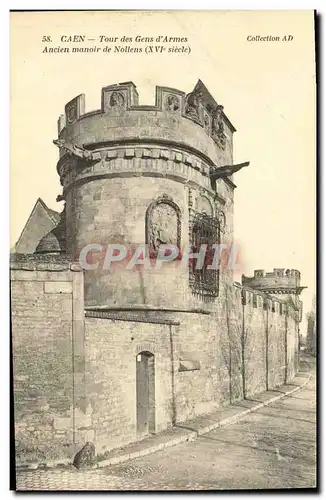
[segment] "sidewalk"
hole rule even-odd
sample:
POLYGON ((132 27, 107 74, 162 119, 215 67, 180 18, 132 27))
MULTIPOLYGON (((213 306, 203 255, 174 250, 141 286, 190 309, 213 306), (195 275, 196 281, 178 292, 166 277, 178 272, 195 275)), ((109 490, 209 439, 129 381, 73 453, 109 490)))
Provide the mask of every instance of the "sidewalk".
MULTIPOLYGON (((272 403, 282 398, 299 390, 308 383, 311 376, 307 367, 307 362, 303 360, 300 364, 300 370, 291 384, 284 385, 274 390, 264 392, 245 400, 240 401, 211 414, 202 416, 192 420, 178 424, 174 427, 159 434, 152 436, 141 441, 107 453, 104 458, 95 463, 92 468, 95 469, 105 467, 122 463, 135 458, 151 454, 162 449, 177 445, 183 442, 195 440, 197 437, 207 433, 217 428, 229 425, 240 421, 245 418, 248 414, 272 403)), ((55 464, 47 464, 47 468, 53 467, 55 464)), ((34 464, 33 469, 37 468, 34 464)))
POLYGON ((178 424, 171 429, 160 434, 152 436, 138 443, 129 445, 121 449, 110 452, 106 455, 105 459, 98 462, 92 468, 103 467, 121 463, 131 459, 150 454, 162 449, 192 440, 217 428, 229 425, 240 421, 244 418, 251 412, 255 411, 299 390, 309 382, 310 374, 304 371, 299 371, 291 384, 286 384, 274 390, 264 392, 245 400, 240 401, 211 414, 202 416, 195 419, 178 424))

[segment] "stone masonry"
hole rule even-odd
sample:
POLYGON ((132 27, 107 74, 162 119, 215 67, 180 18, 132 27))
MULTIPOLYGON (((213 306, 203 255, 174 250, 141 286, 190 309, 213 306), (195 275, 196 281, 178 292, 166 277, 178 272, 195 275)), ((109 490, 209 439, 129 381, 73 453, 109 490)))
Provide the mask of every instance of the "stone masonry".
POLYGON ((293 379, 298 367, 298 327, 300 320, 300 273, 295 270, 262 274, 256 270, 254 278, 243 278, 243 285, 234 283, 232 269, 225 266, 218 271, 198 271, 190 265, 182 266, 179 258, 161 267, 140 265, 128 270, 125 260, 105 270, 101 264, 109 244, 123 244, 131 251, 143 244, 156 257, 161 244, 173 244, 183 252, 200 244, 224 243, 228 248, 233 244, 234 173, 248 164, 233 165, 233 134, 236 129, 200 80, 190 94, 164 87, 156 87, 155 105, 138 106, 138 93, 132 81, 102 88, 101 109, 85 113, 85 95, 72 99, 59 119, 57 144, 60 155, 57 168, 63 190, 57 199, 65 204, 59 217, 40 206, 40 212, 29 219, 11 260, 12 331, 14 384, 16 463, 72 460, 86 442, 94 443, 97 455, 165 430, 174 425, 214 411, 229 403, 278 386, 293 379), (98 251, 88 253, 87 267, 82 266, 80 259, 87 245, 101 245, 98 251), (42 217, 42 232, 36 225, 37 217, 42 217))

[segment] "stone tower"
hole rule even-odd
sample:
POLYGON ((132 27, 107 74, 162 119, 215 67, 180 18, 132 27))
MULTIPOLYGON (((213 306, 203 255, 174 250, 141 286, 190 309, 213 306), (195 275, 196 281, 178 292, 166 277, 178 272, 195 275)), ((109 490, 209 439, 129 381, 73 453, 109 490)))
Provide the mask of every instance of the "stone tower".
POLYGON ((291 301, 294 306, 299 313, 301 322, 302 312, 302 303, 299 298, 301 291, 307 287, 300 285, 301 276, 299 271, 294 269, 274 268, 273 272, 266 272, 262 269, 254 271, 254 276, 250 277, 242 276, 242 284, 265 293, 276 296, 285 301, 291 301))
POLYGON ((85 100, 82 94, 66 104, 65 115, 60 117, 58 138, 54 142, 61 152, 57 167, 63 189, 57 198, 66 202, 60 216, 42 208, 30 218, 23 235, 28 252, 11 255, 12 322, 15 375, 15 438, 22 450, 38 449, 40 457, 54 455, 69 460, 90 441, 98 453, 103 453, 220 409, 225 404, 277 386, 292 379, 298 367, 298 311, 294 303, 301 289, 299 271, 276 270, 266 274, 256 271, 253 278, 243 278, 243 286, 233 283, 232 268, 213 269, 209 258, 198 267, 187 256, 198 253, 203 244, 211 251, 216 244, 232 245, 233 239, 233 174, 249 163, 233 164, 233 124, 200 80, 190 94, 166 87, 156 87, 155 105, 140 106, 135 85, 131 81, 102 88, 101 109, 85 113, 85 100), (171 245, 178 250, 178 258, 156 265, 163 245, 171 245), (107 267, 108 251, 114 245, 126 252, 113 262, 107 267), (291 298, 286 307, 280 299, 269 295, 283 291, 291 298), (51 410, 52 426, 44 417, 51 410))
POLYGON ((90 307, 115 308, 187 310, 198 306, 198 295, 204 299, 217 297, 220 279, 232 280, 232 271, 225 272, 221 277, 218 272, 204 273, 190 271, 188 266, 180 265, 180 259, 159 269, 141 265, 130 271, 124 263, 103 270, 103 256, 109 243, 123 244, 132 252, 138 245, 147 244, 155 254, 160 242, 177 245, 181 254, 189 244, 192 249, 194 243, 233 243, 233 189, 232 174, 247 163, 234 167, 232 156, 234 127, 200 80, 190 94, 171 88, 156 87, 155 105, 139 105, 136 87, 131 81, 102 88, 101 109, 85 113, 85 97, 81 94, 65 105, 65 115, 59 118, 59 138, 55 142, 61 150, 57 168, 63 189, 59 199, 65 199, 66 239, 67 252, 77 258, 87 245, 96 244, 102 252, 87 254, 93 264, 100 261, 97 269, 88 269, 85 273, 85 305, 90 307))

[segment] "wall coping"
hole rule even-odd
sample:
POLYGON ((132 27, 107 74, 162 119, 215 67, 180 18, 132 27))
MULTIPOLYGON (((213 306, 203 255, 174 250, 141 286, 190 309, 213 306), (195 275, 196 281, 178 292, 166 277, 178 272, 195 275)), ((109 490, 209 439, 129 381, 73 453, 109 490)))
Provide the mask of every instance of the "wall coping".
POLYGON ((85 309, 85 318, 106 319, 114 321, 137 322, 141 323, 160 324, 166 325, 179 326, 181 322, 166 318, 157 316, 157 312, 155 312, 155 317, 154 315, 150 316, 148 314, 149 311, 139 311, 139 312, 130 310, 129 313, 131 312, 133 313, 129 315, 127 310, 123 311, 97 310, 93 310, 85 309))
POLYGON ((83 270, 77 261, 76 263, 69 254, 12 254, 10 257, 10 270, 14 271, 14 270, 37 271, 37 270, 44 271, 62 271, 69 270, 77 272, 83 272, 83 270))
POLYGON ((133 305, 122 307, 98 306, 85 306, 85 311, 93 311, 116 312, 125 312, 129 311, 136 312, 153 312, 176 313, 184 313, 199 314, 210 315, 211 311, 199 308, 183 309, 158 307, 149 305, 143 305, 133 305))

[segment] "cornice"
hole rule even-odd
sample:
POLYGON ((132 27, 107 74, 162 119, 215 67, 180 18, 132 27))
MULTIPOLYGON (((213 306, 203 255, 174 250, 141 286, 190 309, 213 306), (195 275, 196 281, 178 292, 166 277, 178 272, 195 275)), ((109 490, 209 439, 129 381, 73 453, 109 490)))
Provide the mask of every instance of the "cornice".
POLYGON ((80 185, 90 181, 91 179, 96 180, 108 178, 153 177, 170 179, 183 184, 200 188, 213 197, 220 203, 225 205, 226 201, 222 196, 212 189, 210 179, 210 169, 208 165, 195 155, 178 150, 164 148, 152 147, 147 143, 141 147, 126 146, 113 149, 103 149, 97 152, 99 160, 91 163, 64 157, 58 163, 58 168, 63 188, 63 195, 60 195, 60 199, 66 196, 73 186, 80 185), (158 163, 153 163, 143 164, 142 168, 121 168, 109 167, 112 161, 120 159, 130 160, 134 158, 153 160, 162 160, 162 168, 158 167, 158 163), (187 172, 187 168, 197 171, 197 176, 187 172), (87 174, 83 175, 83 171, 87 168, 91 170, 87 174), (73 177, 63 180, 73 172, 73 177), (167 161, 167 167, 164 165, 167 161))
MULTIPOLYGON (((170 151, 177 150, 174 152, 193 155, 204 162, 210 167, 217 167, 210 157, 204 154, 204 153, 193 147, 181 142, 162 139, 139 139, 137 136, 132 138, 115 140, 113 141, 105 141, 93 143, 84 143, 82 147, 90 151, 97 151, 123 149, 124 146, 129 150, 135 148, 151 149, 154 146, 153 150, 162 147, 162 150, 167 151, 167 156, 170 151)), ((57 168, 58 174, 61 164, 66 162, 69 158, 69 154, 64 154, 59 160, 57 164, 57 168)), ((168 157, 164 159, 169 159, 168 157)))

